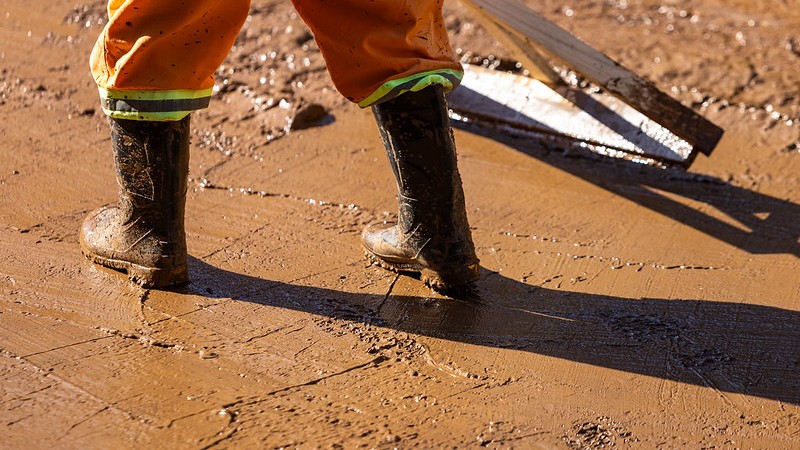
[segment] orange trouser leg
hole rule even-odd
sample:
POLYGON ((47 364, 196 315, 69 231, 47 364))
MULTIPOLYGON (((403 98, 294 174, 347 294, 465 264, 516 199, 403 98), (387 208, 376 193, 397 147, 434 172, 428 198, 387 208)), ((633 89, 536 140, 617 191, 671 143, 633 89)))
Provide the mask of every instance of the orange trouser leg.
POLYGON ((208 106, 213 84, 213 75, 228 53, 249 11, 249 0, 109 0, 108 9, 110 20, 98 39, 91 56, 91 70, 99 88, 104 111, 112 117, 138 120, 180 120, 192 111, 208 106))
POLYGON ((450 91, 461 79, 461 66, 452 51, 442 16, 442 0, 293 0, 294 6, 311 29, 325 60, 333 81, 337 88, 346 98, 364 107, 388 100, 406 91, 416 91, 432 84, 440 84, 450 91))

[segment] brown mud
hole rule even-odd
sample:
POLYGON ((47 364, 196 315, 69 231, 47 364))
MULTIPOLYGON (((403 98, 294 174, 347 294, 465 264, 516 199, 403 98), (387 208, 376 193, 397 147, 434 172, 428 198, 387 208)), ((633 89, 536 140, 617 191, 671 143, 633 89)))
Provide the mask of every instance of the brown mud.
MULTIPOLYGON (((466 129, 455 130, 469 213, 483 271, 475 293, 451 299, 431 292, 414 279, 367 266, 358 242, 364 224, 394 218, 394 185, 371 114, 341 100, 330 82, 312 37, 286 1, 254 1, 251 17, 217 77, 219 88, 210 109, 195 114, 187 218, 191 284, 175 292, 145 291, 82 257, 76 240, 80 221, 93 207, 114 201, 115 189, 108 132, 87 67, 87 54, 105 19, 102 2, 5 0, 0 10, 0 417, 2 448, 610 448, 800 448, 800 101, 800 12, 793 1, 697 0, 604 0, 567 3, 550 0, 529 3, 536 9, 726 129, 724 139, 711 157, 700 156, 688 173, 644 167, 466 129)), ((455 48, 465 61, 506 69, 515 65, 455 1, 445 6, 455 48)))

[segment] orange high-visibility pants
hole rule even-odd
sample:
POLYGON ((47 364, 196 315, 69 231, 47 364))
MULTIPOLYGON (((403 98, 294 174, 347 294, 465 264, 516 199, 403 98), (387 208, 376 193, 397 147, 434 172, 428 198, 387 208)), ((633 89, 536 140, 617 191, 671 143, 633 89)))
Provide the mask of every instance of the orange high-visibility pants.
MULTIPOLYGON (((91 70, 100 91, 103 110, 111 117, 138 120, 179 120, 193 111, 208 106, 214 82, 213 75, 226 56, 248 14, 250 0, 109 0, 108 9, 110 20, 98 39, 91 56, 91 70)), ((451 49, 442 17, 442 0, 293 0, 295 7, 313 32, 334 83, 342 95, 363 107, 382 102, 408 91, 416 91, 432 84, 440 84, 448 91, 458 84, 462 76, 461 68, 451 49)))

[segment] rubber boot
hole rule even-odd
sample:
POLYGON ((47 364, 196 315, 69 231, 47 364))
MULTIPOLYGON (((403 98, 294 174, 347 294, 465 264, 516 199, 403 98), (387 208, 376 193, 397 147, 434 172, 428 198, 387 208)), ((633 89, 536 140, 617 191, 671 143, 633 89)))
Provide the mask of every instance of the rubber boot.
POLYGON ((117 205, 103 207, 94 211, 84 220, 80 234, 80 247, 85 256, 97 264, 126 272, 131 280, 147 288, 163 288, 187 282, 187 254, 184 224, 185 201, 187 186, 189 151, 189 116, 178 122, 158 122, 110 119, 113 149, 115 154, 116 176, 119 186, 119 201, 117 205))
POLYGON ((390 270, 417 272, 424 283, 435 290, 444 291, 461 287, 477 279, 479 274, 479 266, 467 219, 461 179, 457 169, 456 150, 442 87, 435 85, 416 92, 409 92, 373 107, 374 112, 389 160, 397 181, 399 210, 398 224, 385 224, 368 227, 361 237, 368 257, 381 266, 390 270))

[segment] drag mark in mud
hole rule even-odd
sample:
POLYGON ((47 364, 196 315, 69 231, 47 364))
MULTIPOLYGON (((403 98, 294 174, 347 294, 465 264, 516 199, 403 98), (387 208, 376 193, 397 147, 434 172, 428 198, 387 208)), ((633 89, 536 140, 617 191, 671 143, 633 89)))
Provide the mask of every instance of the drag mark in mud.
POLYGON ((356 211, 364 209, 361 206, 353 204, 347 204, 294 196, 289 194, 277 193, 260 190, 255 190, 251 187, 233 187, 220 185, 206 179, 199 180, 194 179, 189 181, 196 182, 198 187, 202 189, 217 190, 232 192, 238 192, 243 195, 256 196, 266 198, 272 197, 290 199, 311 205, 336 207, 338 208, 356 211))
MULTIPOLYGON (((551 251, 550 253, 560 257, 566 257, 573 260, 594 259, 603 262, 609 262, 611 270, 618 270, 630 267, 636 267, 636 272, 640 272, 647 267, 659 270, 730 270, 730 267, 724 266, 710 266, 684 263, 678 264, 668 264, 650 261, 651 262, 623 261, 621 258, 588 254, 575 254, 567 252, 555 251, 551 251)), ((563 239, 525 234, 520 234, 509 232, 499 232, 500 235, 527 240, 533 240, 555 244, 566 245, 563 239)), ((543 252, 538 250, 529 251, 525 250, 506 249, 506 251, 521 251, 525 253, 543 254, 543 252)), ((563 275, 556 275, 545 280, 542 284, 552 282, 559 278, 563 277, 563 275)), ((583 247, 590 246, 593 244, 573 243, 572 247, 583 247)), ((524 282, 533 274, 528 274, 523 277, 524 282)), ((587 281, 574 279, 573 281, 587 281)))
MULTIPOLYGON (((104 339, 115 336, 124 339, 137 341, 145 347, 153 347, 165 349, 171 349, 180 352, 186 349, 184 345, 171 343, 156 339, 149 335, 144 333, 139 334, 131 332, 125 332, 118 330, 106 329, 100 328, 100 330, 110 335, 95 339, 96 340, 104 339)), ((201 351, 195 352, 199 354, 201 351)))
MULTIPOLYGON (((334 229, 341 233, 359 234, 366 225, 375 221, 378 216, 375 212, 354 203, 347 204, 338 202, 308 198, 282 193, 270 192, 249 187, 236 187, 220 185, 206 179, 199 181, 193 180, 201 190, 226 191, 230 193, 238 193, 244 196, 251 196, 263 198, 275 198, 293 201, 316 207, 318 211, 322 213, 323 217, 315 216, 310 220, 316 222, 323 222, 326 228, 334 229)), ((205 257, 212 256, 225 248, 216 250, 205 257)), ((256 230, 250 230, 250 235, 264 228, 260 228, 256 230)), ((387 218, 391 219, 391 214, 384 214, 387 218)), ((228 246, 233 244, 229 242, 228 246)))
MULTIPOLYGON (((257 335, 252 336, 242 341, 236 341, 239 343, 248 344, 256 340, 261 339, 276 333, 284 330, 291 327, 288 324, 287 326, 276 328, 257 335)), ((299 331, 305 328, 305 325, 302 326, 286 333, 287 335, 291 333, 299 331)))
POLYGON ((102 336, 100 337, 94 338, 64 345, 37 352, 32 353, 20 356, 20 358, 27 358, 44 354, 68 348, 98 341, 110 338, 112 336, 102 336))
POLYGON ((384 305, 391 296, 394 287, 400 276, 399 274, 395 274, 388 288, 386 293, 381 301, 378 305, 375 310, 378 316, 380 316, 381 311, 384 305))
MULTIPOLYGON (((646 264, 655 269, 666 270, 729 270, 729 268, 725 267, 706 266, 682 264, 672 265, 665 265, 657 263, 626 262, 628 263, 611 266, 612 270, 616 270, 631 266, 638 266, 637 272, 641 271, 646 264)), ((612 260, 620 261, 618 258, 611 258, 612 260)))
POLYGON ((511 311, 522 312, 522 313, 534 315, 547 318, 552 319, 569 322, 580 322, 580 320, 563 317, 558 316, 535 311, 531 311, 523 308, 505 307, 501 308, 511 311))
MULTIPOLYGON (((430 351, 426 347, 422 346, 423 350, 423 357, 426 363, 435 368, 446 373, 452 377, 470 379, 480 379, 479 375, 466 371, 450 363, 443 363, 436 361, 430 351)), ((470 390, 475 387, 471 387, 466 390, 470 390)))
POLYGON ((267 393, 261 396, 237 400, 224 405, 223 404, 222 411, 228 411, 234 408, 240 408, 246 406, 251 406, 266 401, 266 398, 272 396, 285 392, 310 386, 316 385, 321 382, 336 377, 347 374, 351 372, 366 368, 377 367, 390 359, 383 355, 379 355, 371 360, 342 370, 332 374, 327 375, 305 382, 281 388, 267 393))
MULTIPOLYGON (((54 384, 50 384, 46 386, 32 391, 26 392, 15 397, 8 398, 3 400, 8 404, 21 400, 25 400, 34 395, 45 391, 53 388, 54 384)), ((5 351, 0 350, 0 356, 13 359, 18 359, 15 357, 13 357, 9 354, 5 354, 5 351)), ((7 423, 7 426, 11 425, 13 423, 7 423)), ((24 418, 17 421, 24 420, 24 418)))
POLYGON ((267 228, 267 225, 263 225, 253 229, 247 230, 247 232, 241 236, 237 238, 230 238, 227 244, 215 249, 208 253, 201 256, 199 259, 205 260, 214 256, 220 253, 225 252, 230 248, 240 242, 240 240, 257 233, 267 228))
POLYGON ((61 439, 65 437, 76 428, 86 422, 92 419, 102 413, 109 410, 112 406, 106 405, 86 416, 79 421, 72 424, 61 436, 61 439))

